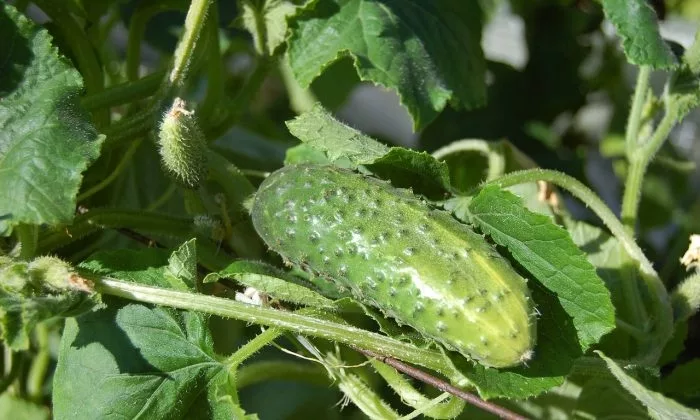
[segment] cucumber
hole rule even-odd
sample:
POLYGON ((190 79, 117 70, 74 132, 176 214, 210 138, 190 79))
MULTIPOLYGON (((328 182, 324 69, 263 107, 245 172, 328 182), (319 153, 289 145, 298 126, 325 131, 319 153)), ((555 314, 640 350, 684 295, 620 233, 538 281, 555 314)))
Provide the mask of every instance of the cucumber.
POLYGON ((261 184, 252 205, 252 216, 255 229, 270 248, 281 255, 285 261, 298 265, 316 276, 316 281, 350 292, 357 300, 380 309, 385 314, 454 350, 486 366, 497 367, 514 366, 531 359, 536 336, 535 312, 525 280, 486 240, 444 211, 434 209, 407 190, 395 188, 387 182, 336 167, 319 165, 294 165, 277 170, 261 184))

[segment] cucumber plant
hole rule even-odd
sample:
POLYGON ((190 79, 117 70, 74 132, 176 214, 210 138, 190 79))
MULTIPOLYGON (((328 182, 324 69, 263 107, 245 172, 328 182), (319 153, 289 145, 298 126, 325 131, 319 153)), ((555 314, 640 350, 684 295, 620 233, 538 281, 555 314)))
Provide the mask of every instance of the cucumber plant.
POLYGON ((654 2, 635 0, 504 2, 349 0, 154 0, 14 0, 0 5, 0 10, 0 146, 0 413, 2 418, 356 418, 607 417, 699 418, 697 318, 700 284, 697 115, 700 98, 700 38, 694 1, 654 2), (510 20, 522 21, 524 61, 491 45, 491 30, 510 20), (407 135, 371 100, 356 104, 370 84, 376 98, 396 98, 396 112, 409 118, 414 133, 407 135), (660 19, 689 23, 686 37, 663 38, 660 19), (380 140, 338 120, 341 114, 380 140))

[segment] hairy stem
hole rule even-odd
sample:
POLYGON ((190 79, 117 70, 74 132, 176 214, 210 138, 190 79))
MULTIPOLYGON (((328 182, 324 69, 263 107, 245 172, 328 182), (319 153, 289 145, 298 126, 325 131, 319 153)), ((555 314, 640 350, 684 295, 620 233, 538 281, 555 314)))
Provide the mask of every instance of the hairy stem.
POLYGON ((637 81, 626 129, 625 145, 628 156, 631 156, 640 142, 639 136, 642 120, 642 115, 649 88, 649 81, 652 69, 648 66, 641 66, 637 76, 637 81))
POLYGON ((375 352, 411 362, 442 373, 449 373, 451 368, 441 353, 431 350, 421 349, 409 344, 391 338, 354 327, 310 316, 251 305, 227 299, 142 285, 106 278, 96 278, 95 289, 99 292, 142 302, 201 312, 292 331, 368 349, 375 352))
POLYGON ((195 48, 205 22, 209 7, 213 0, 192 0, 185 20, 184 31, 182 35, 175 51, 172 67, 168 76, 167 82, 171 88, 179 88, 183 86, 186 79, 195 48))
POLYGON ((525 418, 505 408, 481 399, 475 395, 462 390, 452 385, 432 376, 427 373, 401 362, 391 357, 383 356, 364 349, 356 349, 366 355, 374 358, 414 378, 431 385, 443 392, 447 392, 460 398, 475 406, 480 408, 503 419, 516 420, 524 420, 525 418))
POLYGON ((656 154, 668 137, 676 121, 675 116, 671 113, 667 112, 664 116, 648 142, 638 145, 629 158, 630 163, 625 184, 625 190, 623 198, 621 216, 624 223, 630 231, 634 231, 642 189, 642 185, 645 173, 650 163, 656 154))
POLYGON ((247 342, 223 362, 223 364, 227 365, 234 369, 246 360, 264 347, 270 344, 280 336, 283 334, 283 331, 275 328, 269 328, 247 342))

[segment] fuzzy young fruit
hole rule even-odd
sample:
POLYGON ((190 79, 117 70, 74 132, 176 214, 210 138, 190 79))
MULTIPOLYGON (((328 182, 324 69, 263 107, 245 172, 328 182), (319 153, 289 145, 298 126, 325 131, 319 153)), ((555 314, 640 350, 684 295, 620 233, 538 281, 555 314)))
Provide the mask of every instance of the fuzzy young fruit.
POLYGON ((177 182, 186 188, 195 189, 203 182, 207 175, 206 155, 207 145, 203 134, 197 123, 194 112, 187 109, 185 101, 180 98, 176 98, 171 107, 165 115, 160 125, 158 143, 163 166, 167 173, 177 182))
POLYGON ((253 203, 252 214, 254 226, 268 246, 287 260, 317 275, 316 282, 331 282, 339 289, 348 289, 360 301, 380 309, 388 316, 487 366, 504 367, 517 365, 530 359, 535 341, 536 321, 526 282, 486 240, 444 211, 432 209, 409 191, 395 188, 386 182, 332 166, 300 165, 286 167, 272 174, 262 183, 253 203))

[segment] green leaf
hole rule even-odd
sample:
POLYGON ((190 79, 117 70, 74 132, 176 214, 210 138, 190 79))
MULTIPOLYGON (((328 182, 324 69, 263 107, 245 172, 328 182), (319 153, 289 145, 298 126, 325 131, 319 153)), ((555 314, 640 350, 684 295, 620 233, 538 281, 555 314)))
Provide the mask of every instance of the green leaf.
POLYGON ((427 153, 398 147, 390 148, 354 129, 340 122, 318 104, 310 111, 299 116, 295 119, 287 122, 290 132, 305 143, 290 150, 287 159, 287 163, 325 163, 319 152, 324 153, 328 160, 338 166, 356 168, 362 165, 380 177, 391 180, 394 185, 400 187, 413 187, 417 192, 430 196, 439 196, 450 189, 450 179, 447 165, 427 153))
POLYGON ((47 420, 51 418, 51 414, 48 408, 13 396, 6 392, 0 395, 0 418, 4 419, 23 420, 47 420))
POLYGON ((611 302, 610 293, 592 265, 588 261, 585 254, 575 245, 566 230, 554 224, 549 217, 529 211, 524 207, 520 198, 495 186, 487 186, 468 204, 472 221, 482 230, 491 236, 496 243, 507 248, 516 260, 532 274, 536 279, 557 296, 566 312, 570 315, 579 337, 583 352, 615 327, 614 308, 611 302))
POLYGON ((83 86, 80 74, 53 47, 48 32, 36 26, 9 5, 4 5, 0 14, 0 38, 4 40, 0 46, 0 150, 0 215, 10 214, 11 218, 0 221, 0 233, 20 223, 57 225, 70 222, 74 216, 77 194, 82 178, 81 174, 98 156, 103 137, 99 135, 78 106, 78 97, 83 86))
POLYGON ((191 290, 196 288, 197 267, 196 254, 196 239, 191 239, 185 243, 172 253, 168 260, 168 265, 165 271, 165 276, 170 282, 172 288, 182 290, 191 290))
POLYGON ((670 374, 662 380, 661 389, 664 393, 679 399, 696 399, 700 398, 700 382, 696 379, 700 377, 700 359, 696 358, 688 362, 676 366, 670 374))
POLYGON ((696 419, 700 418, 700 411, 687 408, 673 400, 668 398, 657 392, 648 389, 627 373, 614 361, 606 356, 600 351, 595 351, 605 362, 610 371, 624 388, 646 407, 649 416, 655 419, 696 419))
POLYGON ((324 152, 331 162, 346 159, 356 165, 370 163, 383 156, 390 151, 388 147, 337 120, 320 105, 316 105, 311 111, 305 113, 286 123, 290 133, 315 149, 324 152))
MULTIPOLYGON (((105 299, 106 307, 89 315, 67 321, 62 338, 54 381, 53 408, 57 419, 84 419, 118 417, 124 418, 215 419, 231 419, 242 412, 237 403, 235 386, 228 374, 228 368, 214 352, 206 316, 200 314, 135 303, 110 297, 105 299)), ((170 287, 170 282, 164 278, 169 268, 167 251, 155 249, 145 249, 140 252, 128 251, 104 252, 96 254, 82 267, 96 270, 102 274, 143 284, 170 287)))
POLYGON ((67 264, 55 258, 49 257, 40 257, 31 262, 16 261, 0 256, 0 337, 12 350, 25 350, 29 348, 31 331, 37 323, 51 318, 76 316, 89 310, 100 300, 91 290, 90 283, 79 275, 67 264))
POLYGON ((116 299, 104 299, 108 307, 88 317, 67 320, 64 330, 54 382, 54 411, 57 419, 82 419, 105 418, 110 416, 185 419, 232 418, 234 404, 226 398, 235 389, 229 381, 227 369, 213 352, 213 343, 203 316, 193 313, 154 308, 139 304, 128 304, 116 299))
POLYGON ((674 113, 678 122, 694 109, 700 106, 700 30, 699 30, 691 47, 685 51, 680 68, 671 76, 667 90, 667 105, 670 111, 674 113))
POLYGON ((345 56, 352 57, 359 78, 397 91, 403 104, 412 116, 415 130, 423 128, 436 117, 448 102, 469 109, 485 104, 485 62, 480 45, 481 23, 481 11, 477 2, 437 2, 422 0, 320 0, 303 9, 294 19, 288 50, 289 62, 295 77, 303 87, 307 87, 331 63, 345 56))
POLYGON ((243 24, 253 37, 254 42, 257 52, 261 54, 266 53, 273 56, 278 47, 283 44, 287 35, 288 24, 287 22, 288 18, 294 15, 300 7, 307 3, 307 0, 299 0, 295 1, 283 0, 248 0, 242 2, 242 16, 243 24), (259 38, 264 33, 264 39, 259 38))
POLYGON ((493 369, 469 362, 460 356, 450 358, 455 366, 478 390, 480 395, 485 398, 502 397, 512 399, 526 398, 540 394, 562 384, 569 373, 576 359, 582 355, 576 332, 570 315, 566 313, 560 301, 541 285, 535 284, 531 287, 532 297, 541 315, 537 321, 537 342, 532 359, 524 365, 507 369, 493 369))
POLYGON ((669 69, 677 65, 677 60, 668 44, 664 41, 659 32, 657 17, 655 12, 647 0, 602 0, 603 8, 606 16, 615 27, 622 40, 624 51, 629 62, 638 65, 647 65, 657 69, 669 69))
POLYGON ((294 283, 286 279, 290 276, 280 270, 261 262, 251 261, 236 261, 217 273, 212 273, 206 276, 204 283, 216 281, 220 278, 231 278, 246 286, 254 288, 280 300, 306 306, 325 308, 333 307, 333 301, 310 289, 294 283))

